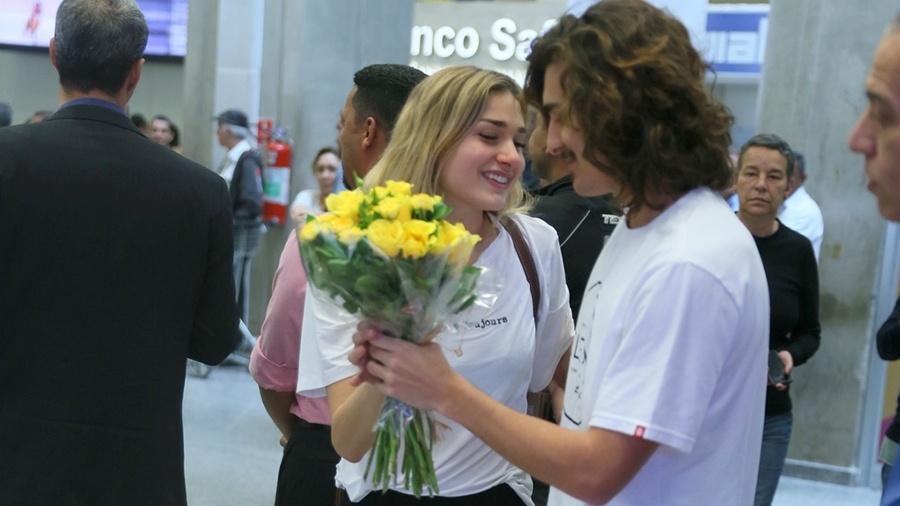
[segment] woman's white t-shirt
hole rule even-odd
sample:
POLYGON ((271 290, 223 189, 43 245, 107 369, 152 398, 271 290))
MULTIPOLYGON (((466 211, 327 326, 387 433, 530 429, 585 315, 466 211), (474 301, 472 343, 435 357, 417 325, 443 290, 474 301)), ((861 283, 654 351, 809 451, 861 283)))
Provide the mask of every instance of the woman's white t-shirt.
MULTIPOLYGON (((769 302, 766 278, 753 238, 720 196, 704 188, 687 193, 646 226, 630 230, 623 219, 609 238, 589 278, 579 316, 567 380, 562 427, 583 431, 596 427, 660 443, 658 449, 626 487, 607 504, 691 506, 705 504, 749 506, 753 501, 762 436, 769 332, 769 302)), ((548 503, 553 506, 580 506, 588 504, 553 488, 548 503)))
POLYGON ((321 214, 323 211, 320 201, 320 191, 316 189, 307 189, 299 192, 291 203, 290 208, 292 209, 297 206, 302 206, 314 214, 321 214))
MULTIPOLYGON (((460 334, 443 334, 437 338, 450 365, 470 382, 496 400, 521 412, 526 412, 526 391, 538 391, 548 386, 559 359, 572 342, 573 328, 561 256, 555 231, 541 220, 521 215, 515 215, 536 265, 542 292, 537 332, 535 328, 530 288, 509 234, 499 225, 499 235, 481 255, 475 265, 488 269, 479 282, 479 287, 491 286, 498 291, 496 301, 489 307, 472 306, 456 318, 466 328, 460 334)), ((513 488, 526 505, 531 505, 532 480, 526 473, 511 464, 458 423, 435 413, 435 421, 446 426, 433 450, 434 463, 441 496, 453 497, 474 494, 504 483, 513 488)), ((317 298, 313 304, 307 306, 301 343, 298 392, 304 395, 321 396, 326 386, 354 375, 359 371, 347 359, 357 321, 330 300, 317 298), (306 337, 315 334, 316 340, 306 337)), ((355 464, 342 459, 337 467, 336 484, 346 489, 351 500, 357 501, 373 490, 371 482, 364 480, 363 476, 369 453, 355 464)), ((409 493, 400 485, 393 490, 409 493)))

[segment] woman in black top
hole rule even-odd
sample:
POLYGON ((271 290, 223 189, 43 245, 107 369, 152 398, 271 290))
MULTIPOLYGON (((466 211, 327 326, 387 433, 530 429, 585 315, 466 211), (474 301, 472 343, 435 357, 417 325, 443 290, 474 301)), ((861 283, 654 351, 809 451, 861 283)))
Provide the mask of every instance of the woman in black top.
POLYGON ((790 374, 794 368, 806 362, 818 349, 820 341, 820 327, 818 311, 818 281, 817 266, 811 243, 803 236, 780 223, 775 217, 786 196, 794 161, 793 153, 787 143, 775 135, 761 134, 752 138, 742 147, 739 159, 736 188, 740 201, 738 216, 754 237, 767 276, 770 298, 770 369, 765 411, 765 421, 755 502, 756 506, 771 504, 785 462, 792 425, 791 404, 789 393, 790 374))

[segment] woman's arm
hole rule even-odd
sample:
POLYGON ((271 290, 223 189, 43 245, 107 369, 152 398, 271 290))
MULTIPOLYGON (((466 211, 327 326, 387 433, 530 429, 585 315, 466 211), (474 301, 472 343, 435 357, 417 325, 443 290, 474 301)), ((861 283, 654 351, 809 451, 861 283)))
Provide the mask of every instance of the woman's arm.
POLYGON ((332 421, 332 444, 339 455, 351 462, 358 462, 372 446, 374 441, 374 428, 381 410, 385 397, 377 388, 367 383, 355 386, 355 378, 347 378, 331 385, 326 388, 332 421))
POLYGON ((801 278, 803 283, 800 288, 798 305, 800 312, 796 325, 792 330, 790 342, 784 349, 790 353, 793 367, 801 365, 814 355, 819 348, 821 337, 821 327, 819 317, 819 289, 817 265, 811 246, 804 244, 808 249, 802 257, 803 262, 800 267, 803 271, 801 278))

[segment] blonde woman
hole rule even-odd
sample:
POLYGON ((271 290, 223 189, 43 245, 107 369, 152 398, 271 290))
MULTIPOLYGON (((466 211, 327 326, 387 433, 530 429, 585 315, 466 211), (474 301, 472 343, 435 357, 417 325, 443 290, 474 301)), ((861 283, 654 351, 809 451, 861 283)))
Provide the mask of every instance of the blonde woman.
MULTIPOLYGON (((469 261, 492 271, 491 278, 504 280, 496 302, 489 308, 471 307, 461 316, 468 325, 461 335, 437 336, 452 367, 499 402, 525 413, 527 391, 541 391, 564 366, 558 366, 571 342, 573 331, 561 256, 555 231, 543 222, 516 212, 524 198, 520 177, 524 166, 523 149, 525 144, 524 101, 519 85, 504 75, 471 67, 453 67, 438 72, 417 86, 399 117, 386 152, 364 181, 368 187, 391 179, 409 181, 417 191, 440 194, 454 210, 448 218, 482 237, 469 261), (537 315, 533 313, 532 296, 523 265, 518 261, 512 238, 499 220, 508 216, 520 229, 533 259, 541 292, 537 315), (503 322, 496 325, 481 325, 482 321, 503 322)), ((301 353, 302 360, 314 360, 304 371, 319 371, 318 385, 307 376, 300 379, 301 387, 326 387, 332 418, 332 442, 342 459, 337 468, 337 481, 352 501, 382 505, 413 504, 418 502, 400 483, 386 494, 372 491, 372 485, 363 477, 377 417, 385 397, 369 384, 356 385, 357 366, 348 359, 357 322, 331 302, 318 299, 316 305, 318 358, 301 353)), ((437 421, 447 427, 435 444, 433 456, 441 497, 429 500, 429 504, 507 505, 531 504, 531 477, 498 455, 459 423, 437 414, 437 421)))

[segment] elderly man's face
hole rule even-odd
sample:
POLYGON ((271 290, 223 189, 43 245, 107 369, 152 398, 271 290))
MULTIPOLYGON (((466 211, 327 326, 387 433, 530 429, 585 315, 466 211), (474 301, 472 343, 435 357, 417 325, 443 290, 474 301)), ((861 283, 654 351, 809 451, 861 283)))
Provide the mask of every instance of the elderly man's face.
POLYGON ((866 82, 866 94, 869 100, 868 106, 862 114, 850 135, 849 145, 852 150, 865 156, 865 169, 869 180, 868 189, 877 197, 880 214, 892 221, 900 221, 900 32, 892 32, 883 38, 876 50, 873 65, 866 82))

